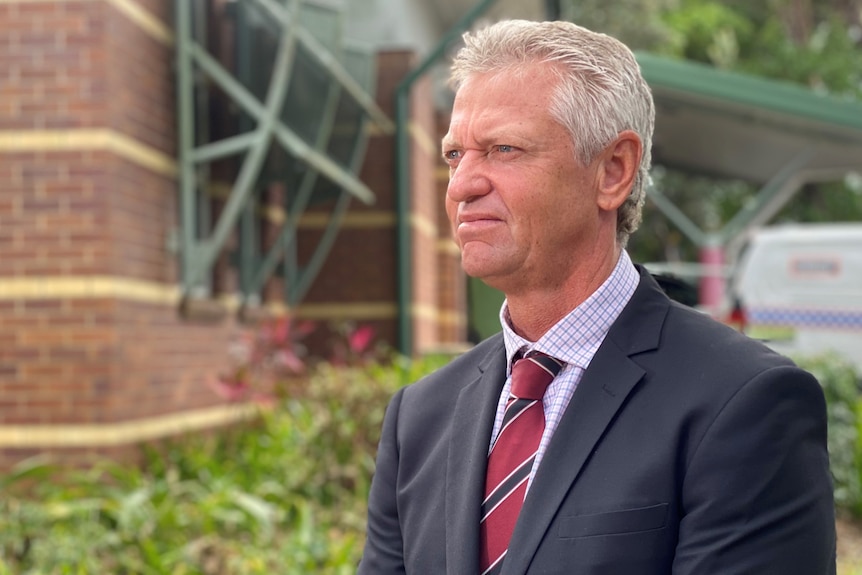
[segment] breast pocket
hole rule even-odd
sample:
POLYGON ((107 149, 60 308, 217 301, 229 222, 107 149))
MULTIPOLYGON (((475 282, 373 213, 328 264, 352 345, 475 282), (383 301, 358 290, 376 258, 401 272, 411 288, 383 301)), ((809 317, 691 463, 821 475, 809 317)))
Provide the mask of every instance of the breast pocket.
POLYGON ((617 534, 634 533, 664 528, 667 522, 668 504, 663 503, 655 505, 644 507, 570 516, 561 518, 558 535, 565 539, 617 534))

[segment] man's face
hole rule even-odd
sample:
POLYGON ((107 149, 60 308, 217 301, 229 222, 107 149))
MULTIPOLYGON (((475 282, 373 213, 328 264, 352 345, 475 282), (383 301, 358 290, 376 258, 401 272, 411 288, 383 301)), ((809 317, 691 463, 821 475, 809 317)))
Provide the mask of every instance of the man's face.
POLYGON ((456 242, 461 249, 462 265, 466 272, 511 295, 538 287, 549 289, 561 285, 574 274, 579 260, 586 259, 596 248, 600 211, 596 205, 595 166, 581 166, 576 159, 569 133, 549 114, 550 99, 557 80, 549 66, 543 65, 524 70, 471 76, 460 88, 455 99, 449 132, 443 139, 443 155, 451 170, 446 199, 446 208, 456 242))

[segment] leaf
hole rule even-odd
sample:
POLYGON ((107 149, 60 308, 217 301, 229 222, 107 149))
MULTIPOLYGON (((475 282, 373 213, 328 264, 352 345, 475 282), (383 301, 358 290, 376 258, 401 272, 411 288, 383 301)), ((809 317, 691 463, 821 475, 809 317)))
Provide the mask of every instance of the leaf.
POLYGON ((277 508, 263 499, 247 493, 239 491, 233 491, 231 494, 233 501, 242 509, 255 518, 264 530, 271 531, 274 521, 277 516, 277 508))
POLYGON ((55 470, 55 466, 50 462, 50 458, 45 454, 41 454, 36 456, 25 459, 14 466, 11 471, 4 476, 0 476, 0 490, 4 490, 14 484, 28 480, 36 480, 48 478, 55 470))

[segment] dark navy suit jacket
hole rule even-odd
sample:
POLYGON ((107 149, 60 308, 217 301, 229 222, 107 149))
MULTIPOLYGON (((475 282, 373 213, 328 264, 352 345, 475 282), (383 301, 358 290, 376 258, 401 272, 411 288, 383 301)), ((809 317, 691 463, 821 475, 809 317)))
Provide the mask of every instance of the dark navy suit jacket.
MULTIPOLYGON (((644 575, 825 575, 835 572, 833 497, 826 446, 826 419, 823 392, 814 378, 771 350, 691 309, 670 301, 642 269, 640 285, 588 367, 537 471, 518 520, 503 570, 503 574, 644 575)), ((466 575, 478 572, 479 514, 492 424, 506 369, 502 336, 490 338, 437 372, 396 393, 387 410, 369 500, 368 535, 359 575, 466 575)))

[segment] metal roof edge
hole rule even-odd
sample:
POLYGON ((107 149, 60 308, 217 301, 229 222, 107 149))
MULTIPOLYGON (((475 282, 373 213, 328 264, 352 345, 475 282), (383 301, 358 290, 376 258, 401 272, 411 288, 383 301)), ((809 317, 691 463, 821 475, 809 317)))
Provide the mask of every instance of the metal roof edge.
POLYGON ((663 89, 674 90, 789 115, 806 120, 862 131, 862 102, 842 99, 831 96, 818 94, 802 86, 785 82, 715 68, 701 63, 672 59, 644 52, 637 52, 636 57, 645 79, 654 90, 663 89))

